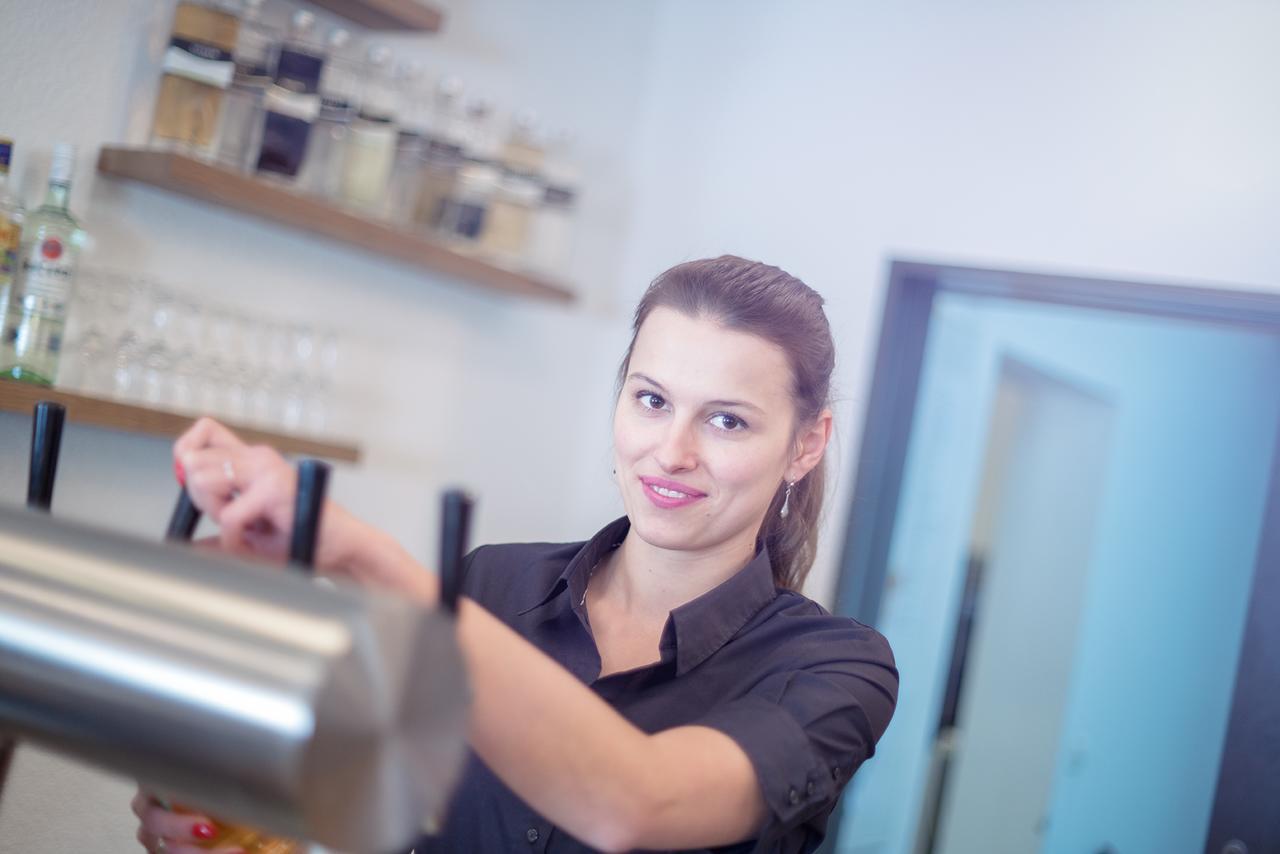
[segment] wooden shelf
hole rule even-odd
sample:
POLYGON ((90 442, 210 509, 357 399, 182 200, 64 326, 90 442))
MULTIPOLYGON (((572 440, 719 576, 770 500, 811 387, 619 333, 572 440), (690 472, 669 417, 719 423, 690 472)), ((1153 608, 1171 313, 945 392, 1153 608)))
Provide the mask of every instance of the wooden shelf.
POLYGON ((142 182, 171 192, 226 207, 355 246, 384 258, 390 257, 492 289, 530 297, 563 302, 574 301, 575 295, 563 286, 493 264, 481 258, 451 249, 430 237, 357 214, 312 197, 233 171, 172 152, 109 146, 100 150, 98 172, 120 178, 142 182))
MULTIPOLYGON (((176 437, 188 428, 194 420, 192 416, 138 406, 101 398, 0 378, 0 410, 30 415, 37 402, 50 401, 64 405, 69 422, 163 437, 176 437)), ((227 424, 240 436, 253 444, 267 444, 286 454, 319 457, 354 463, 359 461, 361 452, 358 446, 269 432, 233 424, 227 424)))
POLYGON ((440 11, 415 0, 311 0, 312 4, 362 26, 374 29, 428 32, 437 32, 441 27, 443 17, 440 11))

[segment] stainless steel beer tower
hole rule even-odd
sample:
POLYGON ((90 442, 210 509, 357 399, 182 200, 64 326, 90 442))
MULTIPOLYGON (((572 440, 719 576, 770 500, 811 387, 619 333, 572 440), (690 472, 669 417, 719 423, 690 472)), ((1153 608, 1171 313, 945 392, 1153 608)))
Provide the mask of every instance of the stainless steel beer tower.
POLYGON ((464 758, 467 688, 450 613, 420 608, 400 597, 346 585, 321 586, 302 575, 167 543, 153 543, 12 508, 0 508, 0 728, 134 779, 158 794, 286 836, 308 839, 341 851, 378 854, 407 847, 421 830, 441 817, 464 758))

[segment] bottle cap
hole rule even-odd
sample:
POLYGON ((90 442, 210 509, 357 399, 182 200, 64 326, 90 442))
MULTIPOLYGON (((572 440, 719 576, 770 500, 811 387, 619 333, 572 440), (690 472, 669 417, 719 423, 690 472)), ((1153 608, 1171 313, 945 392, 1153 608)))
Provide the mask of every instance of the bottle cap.
POLYGON ((328 47, 331 52, 341 51, 350 43, 350 35, 349 31, 341 27, 336 27, 330 31, 327 42, 328 47))
POLYGON ((50 183, 70 184, 75 156, 75 146, 68 143, 57 143, 53 148, 49 177, 50 183))
POLYGON ((315 15, 310 11, 303 9, 298 9, 293 15, 291 19, 292 30, 295 37, 307 35, 315 24, 315 15))

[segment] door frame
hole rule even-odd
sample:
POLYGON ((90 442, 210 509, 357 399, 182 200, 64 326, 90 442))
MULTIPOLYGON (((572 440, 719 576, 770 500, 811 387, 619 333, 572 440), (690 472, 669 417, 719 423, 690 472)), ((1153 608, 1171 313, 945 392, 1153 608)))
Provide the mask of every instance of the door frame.
MULTIPOLYGON (((874 370, 867 404, 836 589, 835 611, 873 625, 880 611, 914 417, 934 301, 941 292, 1088 308, 1250 329, 1280 336, 1280 294, 1231 288, 1212 288, 966 267, 907 260, 891 260, 874 370)), ((1247 845, 1231 854, 1280 850, 1280 813, 1266 809, 1280 801, 1280 694, 1263 686, 1280 685, 1280 435, 1278 431, 1263 529, 1212 817, 1204 851, 1217 854, 1234 838, 1247 845)), ((834 851, 846 799, 842 798, 832 815, 822 851, 834 851)))

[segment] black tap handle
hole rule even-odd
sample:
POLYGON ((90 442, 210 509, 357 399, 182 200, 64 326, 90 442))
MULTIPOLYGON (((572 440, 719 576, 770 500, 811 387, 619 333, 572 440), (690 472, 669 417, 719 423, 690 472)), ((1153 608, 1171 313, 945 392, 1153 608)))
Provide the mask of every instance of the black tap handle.
POLYGON ((28 487, 27 504, 30 508, 48 512, 50 509, 66 409, 60 404, 44 401, 37 404, 34 410, 28 487))
POLYGON ((171 516, 165 536, 166 540, 182 542, 190 542, 201 517, 201 513, 193 503, 187 490, 183 487, 171 516))
POLYGON ((327 464, 315 459, 305 459, 297 465, 297 485, 294 518, 288 561, 296 567, 308 571, 313 570, 315 551, 330 468, 327 464))
POLYGON ((461 586, 463 560, 466 553, 473 500, 462 490, 452 489, 444 493, 442 506, 440 580, 442 606, 450 613, 456 615, 461 586))

